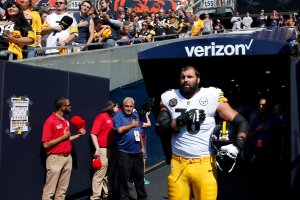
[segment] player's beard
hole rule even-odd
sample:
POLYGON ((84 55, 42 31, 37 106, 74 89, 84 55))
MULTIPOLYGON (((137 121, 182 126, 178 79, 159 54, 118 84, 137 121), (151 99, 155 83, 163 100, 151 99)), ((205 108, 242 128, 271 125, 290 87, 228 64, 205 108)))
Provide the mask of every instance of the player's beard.
POLYGON ((64 109, 63 110, 63 114, 66 115, 70 114, 72 112, 68 109, 66 108, 64 109))
POLYGON ((182 95, 183 96, 187 99, 190 99, 198 90, 198 84, 193 84, 195 85, 190 85, 190 87, 186 87, 182 86, 181 85, 180 92, 182 95))

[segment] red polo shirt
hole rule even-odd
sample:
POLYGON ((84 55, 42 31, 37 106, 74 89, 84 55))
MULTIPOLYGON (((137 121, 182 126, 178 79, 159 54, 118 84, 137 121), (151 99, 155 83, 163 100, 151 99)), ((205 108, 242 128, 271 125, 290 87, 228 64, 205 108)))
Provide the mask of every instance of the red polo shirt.
MULTIPOLYGON (((60 137, 64 135, 64 131, 66 127, 67 129, 65 130, 70 131, 70 129, 69 122, 65 119, 60 118, 55 114, 57 113, 51 113, 53 114, 49 117, 48 117, 44 124, 43 129, 42 138, 42 142, 48 142, 52 140, 60 137)), ((65 140, 52 147, 46 149, 46 151, 47 155, 52 154, 70 153, 71 151, 72 145, 70 140, 65 140)))
POLYGON ((111 117, 106 113, 100 113, 95 119, 92 127, 91 134, 97 135, 99 147, 106 147, 113 148, 115 147, 114 136, 113 121, 111 117))

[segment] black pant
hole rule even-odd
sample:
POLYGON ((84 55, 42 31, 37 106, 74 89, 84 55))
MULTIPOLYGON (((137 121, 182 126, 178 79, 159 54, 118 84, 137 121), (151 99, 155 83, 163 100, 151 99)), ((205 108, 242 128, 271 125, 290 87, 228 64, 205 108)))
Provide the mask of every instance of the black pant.
MULTIPOLYGON (((117 179, 118 175, 117 166, 118 168, 117 161, 117 152, 115 151, 113 155, 108 158, 108 170, 107 174, 110 187, 109 194, 109 200, 118 200, 120 199, 119 194, 118 183, 117 179)), ((112 151, 111 149, 110 151, 112 151)))
POLYGON ((142 153, 136 154, 130 154, 118 151, 118 182, 120 193, 120 199, 123 200, 129 200, 130 198, 129 190, 128 185, 129 177, 133 180, 137 195, 137 200, 147 200, 147 194, 145 189, 144 180, 144 166, 142 153))

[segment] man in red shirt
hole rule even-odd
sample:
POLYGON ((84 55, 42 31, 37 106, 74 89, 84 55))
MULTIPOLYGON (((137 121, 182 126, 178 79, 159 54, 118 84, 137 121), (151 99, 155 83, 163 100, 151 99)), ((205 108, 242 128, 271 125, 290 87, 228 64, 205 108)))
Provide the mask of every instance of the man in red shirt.
POLYGON ((96 169, 93 178, 92 183, 92 187, 93 193, 89 200, 99 200, 103 189, 102 197, 106 198, 110 195, 114 195, 113 199, 117 198, 117 190, 116 163, 116 158, 114 137, 114 133, 113 118, 114 114, 118 111, 118 106, 117 102, 113 100, 109 100, 105 105, 99 115, 95 119, 91 131, 91 137, 95 148, 95 152, 94 156, 99 157, 103 166, 99 169, 96 169))
POLYGON ((69 99, 65 97, 59 97, 55 102, 56 111, 52 113, 51 117, 48 117, 43 126, 42 141, 44 147, 47 155, 46 164, 46 168, 47 172, 46 177, 46 182, 43 191, 42 200, 49 200, 53 199, 58 200, 64 200, 69 183, 71 173, 72 169, 72 161, 71 152, 72 146, 71 141, 78 138, 86 133, 85 129, 80 129, 76 135, 71 135, 70 130, 69 122, 63 116, 71 113, 71 105, 69 99))

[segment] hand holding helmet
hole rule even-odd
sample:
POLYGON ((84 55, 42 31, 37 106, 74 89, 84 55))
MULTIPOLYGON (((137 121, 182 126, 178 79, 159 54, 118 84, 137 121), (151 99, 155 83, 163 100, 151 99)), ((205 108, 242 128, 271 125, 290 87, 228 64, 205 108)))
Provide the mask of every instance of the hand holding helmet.
POLYGON ((220 149, 222 154, 224 154, 233 159, 237 159, 236 158, 240 151, 238 147, 233 144, 227 144, 229 145, 222 146, 220 149))
MULTIPOLYGON (((225 121, 221 121, 220 123, 216 125, 215 129, 212 134, 211 138, 212 142, 212 145, 215 151, 216 155, 216 164, 218 168, 222 171, 228 172, 228 173, 232 171, 236 163, 237 158, 238 154, 242 151, 246 142, 245 138, 240 135, 237 136, 237 130, 232 124, 225 121)), ((242 132, 244 131, 239 131, 242 132)))
POLYGON ((235 159, 240 151, 242 150, 246 142, 246 140, 242 137, 237 137, 235 142, 233 143, 235 144, 231 144, 223 146, 221 148, 220 147, 221 151, 225 151, 227 156, 228 155, 231 158, 235 159))

